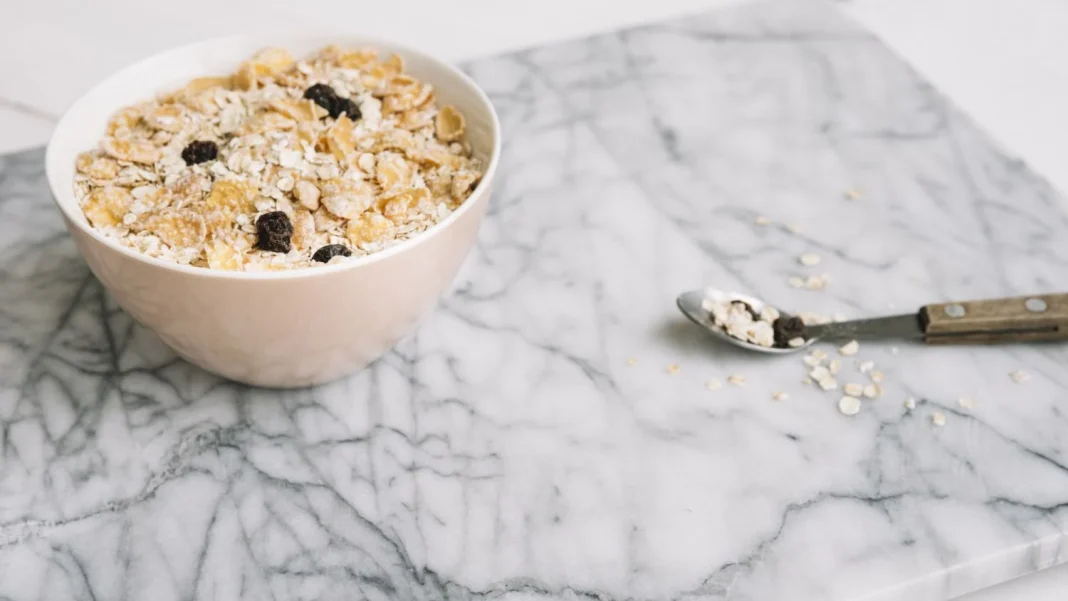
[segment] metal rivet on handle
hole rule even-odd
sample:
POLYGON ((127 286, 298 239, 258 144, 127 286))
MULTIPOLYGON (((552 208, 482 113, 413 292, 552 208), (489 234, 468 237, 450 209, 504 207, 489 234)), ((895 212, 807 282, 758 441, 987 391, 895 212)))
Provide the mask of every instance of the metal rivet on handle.
POLYGON ((1039 313, 1046 311, 1048 307, 1046 302, 1039 298, 1030 298, 1025 301, 1025 308, 1029 311, 1039 313))
POLYGON ((966 313, 965 309, 962 305, 958 304, 950 304, 945 306, 944 311, 945 314, 950 317, 955 318, 963 317, 966 313))

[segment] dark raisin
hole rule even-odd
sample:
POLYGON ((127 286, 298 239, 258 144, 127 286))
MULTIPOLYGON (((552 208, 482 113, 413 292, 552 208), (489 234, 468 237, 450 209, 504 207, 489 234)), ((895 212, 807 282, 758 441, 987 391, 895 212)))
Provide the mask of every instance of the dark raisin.
POLYGON ((214 141, 208 141, 198 140, 192 142, 183 149, 181 156, 187 165, 193 165, 216 159, 218 154, 218 147, 214 141))
POLYGON ((794 316, 782 315, 773 322, 772 326, 774 334, 774 343, 777 348, 789 348, 789 340, 800 337, 804 338, 805 326, 803 321, 800 317, 794 316))
POLYGON ((337 97, 334 101, 333 105, 328 110, 331 117, 336 119, 340 117, 343 113, 348 115, 351 120, 355 121, 361 119, 361 112, 357 104, 351 100, 352 99, 337 97))
POLYGON ((285 253, 291 250, 291 238, 293 231, 292 223, 284 212, 274 211, 262 215, 256 220, 257 234, 257 247, 264 251, 285 253))
POLYGON ((304 92, 303 97, 311 100, 328 111, 331 111, 338 97, 336 93, 332 87, 326 84, 319 83, 311 86, 304 92))
POLYGON ((737 304, 742 306, 751 316, 755 320, 760 320, 760 313, 754 310, 754 308, 748 303, 744 301, 738 300, 733 300, 731 304, 737 304))
POLYGON ((329 244, 318 249, 312 256, 312 260, 323 263, 327 263, 334 257, 340 255, 340 256, 349 257, 352 253, 350 249, 340 244, 329 244))

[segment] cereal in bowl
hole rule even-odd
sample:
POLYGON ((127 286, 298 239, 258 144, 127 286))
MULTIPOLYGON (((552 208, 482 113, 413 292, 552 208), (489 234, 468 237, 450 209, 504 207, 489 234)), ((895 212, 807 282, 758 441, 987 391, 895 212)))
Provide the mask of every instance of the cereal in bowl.
POLYGON ((374 49, 346 50, 331 46, 300 62, 283 49, 269 48, 243 62, 232 76, 195 78, 180 89, 115 113, 98 148, 77 157, 74 194, 93 228, 146 255, 183 264, 230 271, 280 270, 332 263, 373 253, 416 235, 440 221, 463 203, 482 176, 482 166, 464 140, 465 118, 454 106, 437 106, 433 87, 406 74, 400 56, 380 57, 374 49))

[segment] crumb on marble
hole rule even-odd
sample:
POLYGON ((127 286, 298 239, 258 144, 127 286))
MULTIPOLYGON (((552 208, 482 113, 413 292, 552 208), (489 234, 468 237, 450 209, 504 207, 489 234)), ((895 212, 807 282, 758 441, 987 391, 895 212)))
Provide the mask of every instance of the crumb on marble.
POLYGON ((858 353, 859 349, 859 341, 853 340, 839 348, 839 353, 844 356, 854 356, 858 353))
POLYGON ((843 415, 850 416, 856 415, 860 411, 861 403, 859 399, 855 397, 846 395, 840 398, 838 405, 838 409, 843 415))

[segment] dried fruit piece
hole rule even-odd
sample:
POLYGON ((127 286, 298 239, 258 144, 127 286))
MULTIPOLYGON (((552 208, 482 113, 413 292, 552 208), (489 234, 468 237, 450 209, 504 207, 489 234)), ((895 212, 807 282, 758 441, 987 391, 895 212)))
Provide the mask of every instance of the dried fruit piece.
POLYGON ((214 160, 218 157, 218 147, 215 142, 206 140, 196 140, 187 145, 181 152, 181 156, 187 165, 192 165, 214 160))
POLYGON ((352 100, 347 98, 338 97, 327 111, 330 117, 337 119, 343 115, 345 115, 352 120, 359 120, 362 116, 359 106, 352 100))
POLYGON ((312 256, 312 260, 323 263, 328 263, 333 257, 338 256, 349 257, 352 253, 350 249, 340 244, 329 244, 318 249, 312 256))
POLYGON ((106 138, 101 146, 108 155, 119 160, 145 164, 154 164, 160 157, 160 151, 148 140, 131 140, 112 138, 106 138))
POLYGON ((447 142, 451 142, 459 140, 463 137, 465 126, 465 120, 462 114, 451 105, 443 106, 435 119, 435 131, 438 139, 447 142))
POLYGON ((256 220, 257 236, 257 248, 270 252, 288 253, 291 249, 291 239, 293 232, 293 226, 288 216, 283 211, 273 211, 262 215, 256 220))
POLYGON ((341 96, 330 86, 326 84, 318 83, 311 86, 304 92, 303 97, 323 108, 330 117, 337 119, 343 115, 347 115, 352 120, 357 120, 361 118, 361 112, 358 105, 352 100, 341 96))
POLYGON ((327 111, 331 109, 335 100, 338 97, 336 92, 331 86, 321 83, 316 83, 305 90, 302 98, 310 100, 327 111))
POLYGON ((323 183, 321 191, 321 204, 332 214, 343 219, 352 219, 358 216, 371 207, 375 200, 374 188, 367 182, 336 178, 323 183))
POLYGON ((796 338, 801 338, 803 343, 805 328, 804 320, 797 316, 791 316, 781 315, 772 325, 775 346, 779 348, 787 348, 790 346, 789 342, 796 338))

